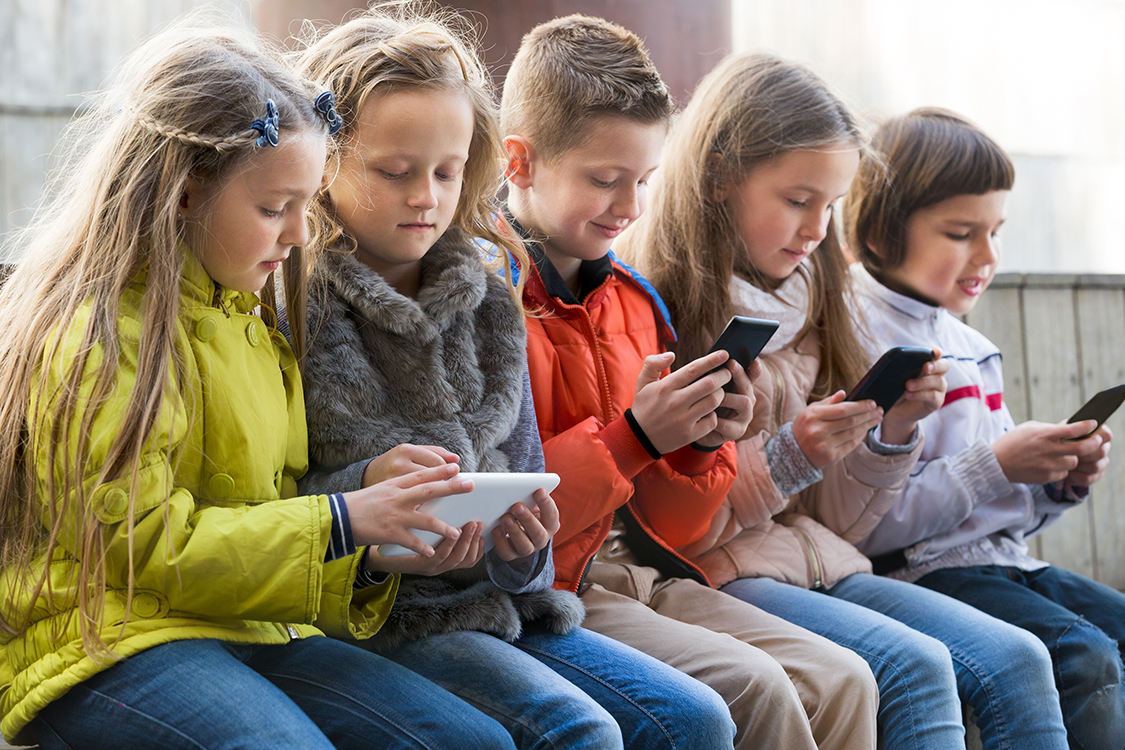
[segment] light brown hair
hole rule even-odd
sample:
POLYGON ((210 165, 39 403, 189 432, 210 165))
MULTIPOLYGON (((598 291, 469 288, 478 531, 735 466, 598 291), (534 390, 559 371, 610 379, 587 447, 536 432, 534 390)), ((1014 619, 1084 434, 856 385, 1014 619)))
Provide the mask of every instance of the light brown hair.
MULTIPOLYGON (((735 54, 724 59, 701 81, 669 137, 647 215, 627 230, 614 249, 648 276, 668 306, 679 336, 676 347, 678 367, 704 354, 733 312, 729 286, 733 274, 737 273, 765 291, 773 286, 752 266, 726 202, 715 199, 718 187, 738 185, 755 166, 796 150, 836 147, 863 148, 864 138, 851 112, 816 75, 803 67, 768 55, 735 54)), ((810 257, 811 279, 807 322, 797 338, 814 329, 821 337, 821 362, 814 396, 824 396, 855 383, 867 367, 848 305, 847 267, 834 218, 829 221, 826 237, 810 257)))
POLYGON ((872 153, 862 161, 845 203, 845 216, 849 245, 867 269, 874 274, 900 266, 906 258, 905 236, 907 220, 917 211, 958 195, 982 195, 989 192, 1010 190, 1015 182, 1014 165, 1005 151, 976 125, 954 112, 937 108, 920 108, 902 116, 890 119, 879 127, 872 141, 872 153))
POLYGON ((575 14, 541 24, 525 35, 505 79, 500 111, 501 130, 506 135, 520 135, 528 138, 545 161, 553 162, 570 149, 582 142, 594 121, 605 115, 621 116, 642 124, 667 123, 676 109, 672 98, 639 38, 619 25, 597 18, 575 14))
MULTIPOLYGON (((201 15, 154 36, 127 59, 112 85, 65 131, 62 168, 52 176, 47 197, 28 227, 11 240, 10 251, 20 263, 0 292, 0 338, 7 348, 0 362, 0 563, 8 590, 0 625, 7 634, 25 630, 32 606, 78 610, 84 649, 95 658, 109 653, 101 635, 107 583, 105 529, 90 502, 93 488, 117 479, 130 488, 125 525, 131 539, 139 469, 159 418, 167 419, 167 399, 174 390, 186 399, 181 354, 176 347, 182 267, 180 201, 190 181, 223 181, 260 150, 251 122, 265 116, 267 98, 278 106, 280 139, 298 132, 327 133, 312 103, 321 90, 294 77, 279 57, 263 49, 249 31, 210 25, 201 15), (136 382, 103 466, 90 465, 91 426, 99 406, 120 383, 117 375, 123 348, 118 326, 122 293, 143 274, 145 279, 137 342, 136 382), (49 560, 63 539, 74 545, 71 596, 52 590, 49 560), (40 367, 57 367, 61 385, 52 391, 40 367), (72 355, 63 360, 63 341, 80 341, 72 355), (36 462, 43 468, 44 480, 37 480, 36 462)), ((286 272, 300 282, 308 259, 295 250, 286 262, 286 272)), ((127 577, 126 612, 133 594, 133 571, 127 577)), ((293 298, 290 307, 302 310, 303 299, 293 298)))
MULTIPOLYGON (((464 94, 473 108, 474 124, 462 185, 462 191, 451 225, 510 253, 525 268, 528 261, 525 248, 499 212, 496 197, 502 183, 504 152, 499 130, 494 91, 491 80, 475 51, 471 29, 457 14, 433 10, 423 15, 424 3, 398 2, 375 7, 320 35, 311 25, 302 32, 307 47, 299 60, 299 72, 324 83, 334 92, 343 127, 338 138, 341 153, 352 147, 359 115, 370 98, 376 93, 404 89, 427 88, 464 94)), ((505 273, 514 302, 522 308, 522 280, 512 285, 510 265, 502 253, 488 258, 505 273)), ((344 231, 335 220, 327 191, 323 192, 316 210, 324 219, 334 225, 337 236, 344 231)))

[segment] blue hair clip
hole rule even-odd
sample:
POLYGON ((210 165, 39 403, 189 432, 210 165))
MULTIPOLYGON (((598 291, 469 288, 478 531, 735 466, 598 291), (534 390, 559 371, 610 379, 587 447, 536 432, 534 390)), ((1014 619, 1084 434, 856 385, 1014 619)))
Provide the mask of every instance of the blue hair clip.
POLYGON ((324 91, 314 100, 314 108, 323 119, 327 123, 330 135, 334 135, 342 128, 343 122, 335 107, 335 98, 332 91, 324 91))
POLYGON ((250 128, 256 130, 261 134, 256 142, 259 147, 269 146, 277 148, 279 141, 279 132, 278 128, 279 114, 278 108, 272 99, 267 99, 266 106, 266 117, 262 119, 256 119, 251 123, 250 128))

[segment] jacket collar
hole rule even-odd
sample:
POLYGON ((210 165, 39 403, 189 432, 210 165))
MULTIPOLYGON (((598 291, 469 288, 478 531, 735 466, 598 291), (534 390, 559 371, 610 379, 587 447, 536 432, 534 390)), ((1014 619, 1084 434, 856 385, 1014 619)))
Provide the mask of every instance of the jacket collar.
MULTIPOLYGON (((180 291, 182 295, 205 307, 215 307, 244 314, 252 311, 260 304, 257 294, 236 291, 225 288, 216 283, 205 270, 195 253, 189 248, 185 242, 181 241, 178 250, 183 254, 184 260, 180 284, 180 291)), ((147 271, 142 275, 147 278, 147 271)))
POLYGON ((874 277, 859 263, 853 263, 851 270, 855 280, 867 294, 895 310, 915 320, 935 320, 944 312, 943 308, 931 305, 894 291, 884 285, 874 277))
POLYGON ((322 254, 314 275, 360 313, 366 321, 384 330, 423 341, 433 340, 458 313, 478 307, 486 296, 488 272, 480 258, 478 249, 459 229, 451 228, 431 247, 422 260, 422 278, 417 299, 406 297, 398 292, 376 272, 345 250, 340 244, 322 254))
POLYGON ((502 207, 503 213, 511 226, 523 240, 540 278, 547 295, 565 304, 578 306, 588 299, 591 293, 599 289, 613 273, 612 259, 609 254, 595 260, 585 260, 579 265, 577 295, 571 291, 546 255, 540 242, 534 239, 528 230, 516 220, 505 202, 502 207))

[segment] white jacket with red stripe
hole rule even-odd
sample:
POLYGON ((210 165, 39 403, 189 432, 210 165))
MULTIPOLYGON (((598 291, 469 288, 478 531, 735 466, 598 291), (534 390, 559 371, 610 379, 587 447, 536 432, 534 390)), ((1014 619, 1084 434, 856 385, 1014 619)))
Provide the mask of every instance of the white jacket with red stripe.
POLYGON ((890 347, 912 345, 939 348, 951 364, 944 406, 920 422, 925 438, 922 453, 897 503, 886 513, 878 527, 857 547, 872 558, 903 549, 909 567, 895 571, 893 576, 913 581, 936 569, 994 564, 1033 569, 1046 565, 1029 556, 1025 538, 1041 531, 1075 503, 1070 500, 1053 501, 1043 486, 1008 482, 990 445, 1015 424, 1004 402, 1000 351, 990 340, 946 311, 892 291, 875 280, 859 263, 850 269, 855 278, 859 306, 864 310, 871 353, 876 356, 890 347))

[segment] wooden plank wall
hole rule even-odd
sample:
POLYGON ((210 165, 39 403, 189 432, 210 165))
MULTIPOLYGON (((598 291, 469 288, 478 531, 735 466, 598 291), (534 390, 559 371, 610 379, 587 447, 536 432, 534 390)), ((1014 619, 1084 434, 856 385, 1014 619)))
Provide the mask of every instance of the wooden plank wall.
MULTIPOLYGON (((1005 399, 1017 423, 1030 419, 1046 422, 1064 421, 1097 390, 1125 382, 1125 276, 1038 274, 1000 274, 965 321, 993 340, 1004 354, 1005 399)), ((1120 448, 1111 453, 1110 469, 1086 502, 1065 513, 1057 522, 1031 541, 1032 554, 1056 565, 1078 572, 1118 589, 1125 588, 1125 460, 1120 448)), ((1120 444, 1125 445, 1125 408, 1107 422, 1120 444)))

